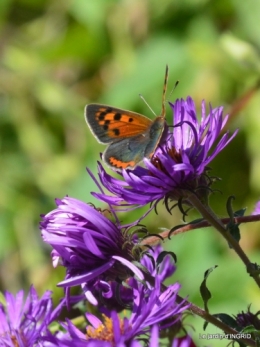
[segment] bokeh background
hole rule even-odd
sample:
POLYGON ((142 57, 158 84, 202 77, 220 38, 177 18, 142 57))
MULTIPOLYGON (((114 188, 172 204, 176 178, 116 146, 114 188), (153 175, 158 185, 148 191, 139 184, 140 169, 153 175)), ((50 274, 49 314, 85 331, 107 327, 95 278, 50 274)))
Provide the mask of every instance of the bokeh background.
MULTIPOLYGON (((260 196, 260 94, 259 90, 260 56, 260 2, 253 0, 242 1, 232 0, 97 0, 93 1, 81 0, 60 1, 0 0, 0 111, 1 147, 0 166, 1 170, 0 189, 0 290, 16 291, 21 288, 28 289, 32 282, 40 293, 52 288, 56 301, 63 292, 55 286, 64 276, 64 269, 52 269, 49 247, 42 242, 38 226, 40 216, 55 208, 54 198, 68 195, 104 208, 89 192, 98 190, 84 169, 88 167, 96 174, 96 163, 104 147, 96 142, 85 123, 83 112, 86 103, 98 102, 143 113, 150 117, 154 117, 138 95, 142 94, 155 112, 160 113, 162 88, 166 63, 170 68, 169 90, 178 79, 181 83, 172 93, 170 100, 191 95, 199 108, 202 98, 214 106, 223 105, 232 116, 227 127, 232 131, 239 127, 240 133, 212 164, 212 174, 223 179, 214 186, 222 192, 211 196, 211 205, 219 216, 227 217, 225 205, 228 196, 235 195, 236 199, 233 204, 235 211, 245 206, 249 215, 260 196)), ((253 280, 248 277, 242 264, 214 230, 207 228, 174 237, 171 242, 165 242, 165 247, 178 255, 178 268, 173 280, 182 282, 182 295, 188 295, 192 302, 201 306, 199 287, 205 270, 214 265, 219 266, 209 278, 208 285, 213 295, 209 305, 211 312, 234 314, 246 310, 249 303, 253 312, 259 309, 259 292, 253 280)), ((241 225, 242 239, 241 243, 253 262, 260 262, 259 248, 260 242, 258 223, 241 225)), ((161 228, 169 228, 181 223, 181 215, 176 209, 171 216, 160 205, 157 216, 153 213, 144 221, 151 232, 159 232, 161 228)), ((199 341, 198 336, 202 331, 202 320, 194 317, 193 325, 196 329, 193 335, 199 346, 219 346, 227 344, 219 341, 199 341)), ((125 222, 138 218, 140 210, 130 214, 121 214, 120 218, 125 222)), ((171 113, 168 107, 167 119, 171 123, 171 113)), ((217 333, 217 329, 209 327, 208 332, 217 333)))

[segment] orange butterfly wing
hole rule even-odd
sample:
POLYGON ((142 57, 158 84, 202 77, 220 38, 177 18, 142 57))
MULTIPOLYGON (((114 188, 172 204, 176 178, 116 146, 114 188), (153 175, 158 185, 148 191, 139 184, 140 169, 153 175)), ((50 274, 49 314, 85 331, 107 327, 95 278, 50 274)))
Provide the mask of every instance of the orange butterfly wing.
POLYGON ((103 155, 103 159, 110 167, 118 169, 124 169, 128 168, 133 169, 144 157, 151 158, 158 145, 161 138, 164 132, 166 124, 165 119, 165 96, 168 78, 168 66, 166 65, 165 77, 164 82, 162 100, 162 107, 161 114, 153 121, 146 117, 137 113, 99 104, 91 104, 86 106, 85 111, 85 117, 90 129, 99 142, 105 144, 109 144, 103 155))
POLYGON ((101 143, 106 144, 111 143, 117 140, 125 138, 129 138, 146 132, 149 127, 151 126, 152 122, 149 118, 135 112, 127 111, 112 107, 104 105, 96 104, 88 104, 85 109, 85 114, 86 120, 93 134, 98 140, 101 143))
POLYGON ((115 140, 109 145, 103 154, 103 160, 111 167, 119 169, 134 168, 144 157, 151 158, 162 136, 166 124, 164 118, 158 116, 151 124, 143 133, 135 135, 131 137, 127 137, 115 140))

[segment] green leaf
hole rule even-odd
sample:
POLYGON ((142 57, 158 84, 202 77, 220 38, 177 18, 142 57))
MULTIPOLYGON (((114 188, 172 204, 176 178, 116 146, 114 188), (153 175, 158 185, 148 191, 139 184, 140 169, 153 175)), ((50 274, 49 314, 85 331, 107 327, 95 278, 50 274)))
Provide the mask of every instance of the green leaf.
POLYGON ((230 327, 236 329, 238 331, 239 331, 237 323, 235 319, 231 316, 227 314, 223 313, 218 313, 220 314, 214 314, 214 316, 221 320, 224 323, 230 327))
POLYGON ((200 293, 204 302, 204 307, 207 313, 208 312, 209 312, 207 304, 210 298, 211 298, 211 294, 207 287, 206 282, 209 275, 217 266, 217 265, 207 270, 204 274, 204 279, 201 284, 200 287, 200 293))
POLYGON ((234 212, 234 217, 243 217, 246 211, 246 208, 243 208, 234 212))
MULTIPOLYGON (((227 230, 233 237, 237 242, 239 242, 241 237, 240 232, 240 230, 238 224, 234 223, 233 224, 229 223, 227 225, 227 230)), ((230 246, 229 244, 230 248, 232 248, 231 245, 230 246)))
POLYGON ((159 255, 156 262, 157 264, 157 266, 161 264, 163 261, 165 257, 165 256, 169 255, 173 258, 175 263, 177 262, 177 257, 175 253, 174 252, 166 251, 162 251, 159 255))

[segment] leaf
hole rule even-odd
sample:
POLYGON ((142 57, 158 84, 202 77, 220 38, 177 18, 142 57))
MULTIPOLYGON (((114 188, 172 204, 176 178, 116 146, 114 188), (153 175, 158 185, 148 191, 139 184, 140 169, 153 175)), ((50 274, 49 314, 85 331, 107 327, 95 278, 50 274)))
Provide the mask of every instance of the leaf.
POLYGON ((170 255, 173 259, 176 264, 177 260, 177 257, 175 253, 174 252, 166 251, 162 251, 157 258, 157 262, 156 260, 157 266, 161 264, 163 261, 165 257, 165 256, 170 255))
MULTIPOLYGON (((241 237, 240 233, 239 224, 233 223, 228 223, 227 226, 227 230, 237 242, 239 242, 241 237)), ((233 246, 229 245, 230 248, 233 248, 231 247, 233 246)))
POLYGON ((207 304, 210 298, 211 298, 211 294, 206 285, 206 281, 209 275, 217 266, 216 264, 215 266, 207 270, 204 274, 204 279, 201 284, 200 287, 200 293, 204 302, 204 307, 206 312, 209 312, 207 304))
POLYGON ((220 314, 214 314, 213 316, 217 317, 219 319, 224 323, 230 327, 236 329, 238 332, 239 330, 236 320, 231 316, 227 314, 223 313, 218 313, 220 314))
MULTIPOLYGON (((227 232, 229 232, 234 239, 238 242, 240 241, 241 237, 239 227, 239 223, 235 223, 234 218, 237 217, 243 217, 246 210, 246 208, 241 209, 234 212, 232 206, 232 202, 235 198, 234 196, 230 196, 228 199, 226 206, 227 208, 228 215, 230 216, 230 220, 226 227, 227 232)), ((229 245, 230 248, 233 248, 231 247, 233 246, 229 245)))
POLYGON ((170 237, 171 235, 174 231, 184 227, 186 225, 181 224, 183 225, 178 225, 170 229, 170 230, 168 234, 168 238, 170 241, 170 237))
POLYGON ((234 217, 243 217, 246 211, 246 208, 243 208, 239 210, 234 212, 234 217))
POLYGON ((201 222, 205 220, 204 218, 199 218, 194 220, 190 222, 188 223, 190 224, 196 224, 201 222))

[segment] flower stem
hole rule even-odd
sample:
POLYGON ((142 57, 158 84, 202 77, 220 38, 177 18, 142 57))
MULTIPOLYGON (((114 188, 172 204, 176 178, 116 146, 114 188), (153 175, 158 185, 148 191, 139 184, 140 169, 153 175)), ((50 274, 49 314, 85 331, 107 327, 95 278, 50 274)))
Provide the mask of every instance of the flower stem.
MULTIPOLYGON (((247 256, 242 249, 239 244, 226 229, 223 223, 222 222, 214 213, 209 207, 204 205, 195 194, 191 194, 188 199, 189 201, 212 226, 225 238, 228 243, 234 250, 238 255, 245 265, 247 270, 251 268, 252 264, 247 256)), ((259 288, 260 286, 260 278, 258 274, 254 274, 250 274, 254 279, 258 286, 259 288)))
MULTIPOLYGON (((236 335, 238 334, 238 331, 230 327, 209 313, 193 304, 192 303, 189 309, 189 310, 195 314, 196 315, 201 317, 201 318, 217 327, 227 334, 231 334, 236 335)), ((239 339, 239 342, 243 342, 244 343, 248 346, 256 347, 257 346, 253 340, 251 339, 239 339)), ((179 296, 177 296, 176 301, 178 302, 182 302, 183 298, 179 296)))
MULTIPOLYGON (((238 331, 232 328, 221 321, 217 318, 212 315, 208 312, 191 303, 185 299, 178 295, 176 297, 176 302, 180 304, 183 303, 188 304, 190 305, 189 310, 194 314, 202 318, 206 321, 212 324, 220 329, 227 334, 232 334, 237 335, 238 331)), ((145 272, 144 274, 146 281, 147 281, 153 286, 155 286, 155 282, 154 277, 150 274, 145 272)), ((256 347, 256 346, 255 342, 251 339, 239 339, 240 342, 244 342, 247 346, 256 347)), ((165 291, 167 287, 163 284, 161 284, 161 292, 165 291)))
MULTIPOLYGON (((208 221, 204 220, 201 221, 195 224, 188 223, 178 227, 178 228, 171 232, 167 229, 160 233, 160 238, 165 239, 169 237, 169 233, 170 233, 170 237, 187 232, 194 230, 203 228, 211 226, 211 225, 208 221)), ((238 224, 245 223, 249 223, 256 222, 260 221, 260 214, 256 215, 252 215, 246 216, 234 217, 234 222, 238 224)), ((160 239, 156 236, 150 236, 141 241, 141 244, 146 245, 153 245, 158 243, 160 239)), ((231 218, 220 218, 221 222, 225 225, 229 223, 230 219, 231 218)))

